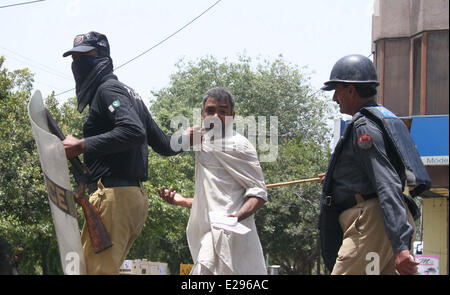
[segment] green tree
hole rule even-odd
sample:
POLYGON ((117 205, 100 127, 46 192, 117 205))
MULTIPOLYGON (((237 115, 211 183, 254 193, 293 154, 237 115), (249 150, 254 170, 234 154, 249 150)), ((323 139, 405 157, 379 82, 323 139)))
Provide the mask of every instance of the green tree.
POLYGON ((30 99, 33 79, 31 73, 26 69, 11 72, 3 67, 4 58, 0 57, 0 64, 0 202, 0 235, 6 238, 14 252, 19 249, 25 250, 20 255, 20 272, 27 274, 45 273, 44 274, 60 273, 60 264, 53 261, 59 261, 59 255, 57 255, 57 246, 45 187, 35 144, 32 134, 27 112, 27 104, 30 99))
POLYGON ((128 255, 128 259, 145 258, 151 261, 167 262, 169 267, 170 274, 179 274, 179 267, 180 263, 192 263, 185 232, 187 223, 189 216, 189 209, 167 205, 157 194, 157 188, 163 185, 176 187, 178 192, 186 196, 193 196, 194 178, 192 168, 194 164, 192 157, 189 154, 172 157, 162 157, 153 152, 149 157, 149 181, 144 184, 149 195, 149 211, 147 219, 142 232, 134 244, 128 255))

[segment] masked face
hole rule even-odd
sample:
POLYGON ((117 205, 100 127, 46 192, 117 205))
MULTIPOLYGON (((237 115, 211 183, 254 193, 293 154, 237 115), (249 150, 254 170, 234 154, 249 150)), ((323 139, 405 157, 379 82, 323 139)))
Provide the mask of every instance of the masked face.
POLYGON ((86 55, 82 55, 72 61, 72 70, 76 84, 79 87, 84 81, 84 80, 95 67, 98 64, 106 57, 98 56, 86 55))
POLYGON ((99 56, 95 49, 85 53, 73 53, 72 56, 73 60, 72 65, 72 70, 76 84, 76 92, 78 104, 78 111, 81 113, 85 107, 87 105, 91 102, 96 90, 105 76, 113 72, 113 66, 111 58, 108 56, 99 56))

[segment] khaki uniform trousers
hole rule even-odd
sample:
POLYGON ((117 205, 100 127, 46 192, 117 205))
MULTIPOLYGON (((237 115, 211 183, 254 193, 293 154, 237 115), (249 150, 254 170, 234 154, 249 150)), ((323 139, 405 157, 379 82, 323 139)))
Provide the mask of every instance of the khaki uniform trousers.
POLYGON ((85 258, 87 274, 119 274, 119 269, 126 257, 131 247, 141 231, 148 215, 148 197, 142 183, 140 187, 133 186, 105 188, 99 179, 98 184, 98 189, 89 197, 89 202, 96 207, 111 238, 113 246, 97 254, 93 251, 88 231, 85 223, 82 230, 81 239, 85 258))
MULTIPOLYGON (((343 242, 339 250, 335 265, 331 274, 334 275, 346 274, 353 275, 378 274, 385 275, 395 275, 399 274, 395 268, 394 257, 392 247, 385 231, 378 198, 375 198, 364 201, 361 196, 355 198, 359 201, 355 206, 342 212, 339 217, 339 222, 344 234, 343 238, 343 242)), ((414 230, 413 238, 415 235, 415 223, 409 209, 406 209, 409 223, 413 226, 414 230)))

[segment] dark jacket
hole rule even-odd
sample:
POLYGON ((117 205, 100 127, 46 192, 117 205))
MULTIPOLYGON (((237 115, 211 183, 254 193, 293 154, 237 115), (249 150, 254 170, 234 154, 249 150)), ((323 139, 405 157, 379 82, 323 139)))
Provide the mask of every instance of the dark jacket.
POLYGON ((103 176, 112 176, 131 180, 146 181, 148 177, 148 144, 160 155, 169 156, 179 153, 170 147, 171 136, 164 133, 155 122, 139 95, 123 83, 117 80, 116 76, 109 74, 103 78, 90 104, 89 112, 85 120, 83 128, 86 148, 84 160, 92 175, 91 182, 95 182, 103 176))

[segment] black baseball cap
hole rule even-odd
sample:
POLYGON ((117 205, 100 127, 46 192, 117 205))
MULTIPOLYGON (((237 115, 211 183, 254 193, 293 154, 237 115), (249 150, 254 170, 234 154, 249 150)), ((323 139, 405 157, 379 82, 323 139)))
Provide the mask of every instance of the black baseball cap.
POLYGON ((110 50, 109 43, 105 35, 94 31, 84 34, 80 34, 75 36, 73 44, 73 48, 63 54, 63 57, 66 57, 76 52, 87 52, 92 50, 97 49, 101 55, 110 56, 110 50))

